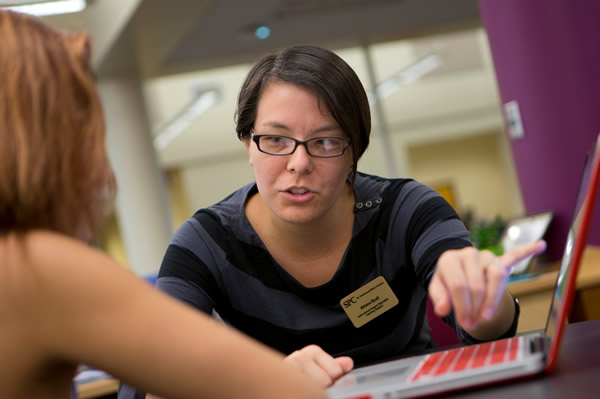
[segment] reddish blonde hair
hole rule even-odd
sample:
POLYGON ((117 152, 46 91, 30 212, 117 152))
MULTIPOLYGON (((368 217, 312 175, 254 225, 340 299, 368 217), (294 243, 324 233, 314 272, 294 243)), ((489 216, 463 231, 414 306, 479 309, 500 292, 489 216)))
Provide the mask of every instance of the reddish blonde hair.
POLYGON ((57 31, 32 17, 8 11, 0 11, 0 231, 25 231, 36 228, 48 229, 75 236, 94 231, 100 219, 106 203, 114 191, 114 180, 105 151, 105 128, 102 108, 90 64, 90 40, 87 34, 68 34, 57 31))

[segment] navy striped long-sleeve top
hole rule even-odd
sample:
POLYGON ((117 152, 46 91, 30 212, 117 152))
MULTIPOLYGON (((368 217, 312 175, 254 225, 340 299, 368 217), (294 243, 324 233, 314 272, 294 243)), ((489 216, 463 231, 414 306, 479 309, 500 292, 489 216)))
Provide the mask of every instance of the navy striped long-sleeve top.
MULTIPOLYGON (((207 313, 216 312, 224 321, 254 338, 286 354, 310 344, 317 344, 333 356, 350 355, 358 365, 405 353, 417 352, 432 346, 429 328, 426 321, 426 290, 438 258, 444 251, 471 245, 468 232, 452 207, 432 189, 411 179, 389 179, 358 173, 354 189, 356 201, 353 236, 336 273, 330 281, 318 287, 306 288, 285 271, 271 256, 245 215, 244 204, 257 190, 255 183, 245 186, 215 205, 199 211, 180 227, 169 246, 160 269, 157 287, 207 313), (384 276, 400 303, 360 328, 354 327, 340 304, 340 300, 378 276, 384 276)), ((465 343, 475 342, 449 317, 448 321, 465 343)))

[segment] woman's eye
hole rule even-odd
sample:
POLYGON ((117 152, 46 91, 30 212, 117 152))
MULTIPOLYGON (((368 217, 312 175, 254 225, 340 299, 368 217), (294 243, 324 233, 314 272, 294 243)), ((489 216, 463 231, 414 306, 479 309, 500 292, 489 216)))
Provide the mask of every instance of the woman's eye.
POLYGON ((262 138, 261 136, 261 140, 264 144, 273 145, 271 144, 276 144, 280 142, 280 138, 271 136, 263 136, 262 138))
POLYGON ((336 148, 340 145, 340 140, 333 138, 325 138, 317 140, 317 145, 328 149, 332 148, 336 148))

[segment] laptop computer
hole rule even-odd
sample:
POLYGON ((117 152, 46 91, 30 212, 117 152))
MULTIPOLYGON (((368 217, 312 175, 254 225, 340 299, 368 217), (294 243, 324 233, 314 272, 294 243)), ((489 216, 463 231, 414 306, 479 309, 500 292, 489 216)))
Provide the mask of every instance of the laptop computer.
POLYGON ((564 329, 573 300, 578 269, 585 245, 600 177, 600 135, 587 156, 564 252, 557 278, 545 330, 528 332, 511 338, 389 361, 356 369, 343 377, 327 390, 330 399, 390 399, 403 397, 428 396, 542 374, 551 372, 556 362, 564 329))
MULTIPOLYGON (((543 238, 553 218, 553 211, 546 211, 512 218, 507 221, 501 235, 500 242, 505 252, 509 252, 514 248, 519 245, 536 241, 543 238)), ((511 276, 516 276, 527 272, 534 257, 533 255, 519 261, 512 267, 511 276)))

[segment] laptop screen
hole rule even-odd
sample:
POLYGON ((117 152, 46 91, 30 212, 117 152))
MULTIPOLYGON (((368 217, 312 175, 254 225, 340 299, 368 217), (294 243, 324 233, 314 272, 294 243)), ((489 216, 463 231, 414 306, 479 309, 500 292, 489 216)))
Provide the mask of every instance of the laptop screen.
POLYGON ((563 327, 567 320, 566 310, 571 308, 571 303, 573 299, 575 288, 575 279, 577 271, 587 240, 587 232, 591 218, 596 195, 596 189, 599 180, 600 146, 598 138, 586 158, 577 196, 563 256, 558 274, 546 328, 546 335, 553 339, 550 350, 549 362, 555 357, 563 327))
MULTIPOLYGON (((505 253, 510 251, 520 245, 537 241, 543 237, 551 222, 553 217, 553 211, 540 212, 542 213, 531 214, 511 219, 507 223, 503 231, 500 241, 505 253)), ((534 256, 532 255, 516 263, 512 268, 511 276, 521 274, 526 272, 534 256)))

